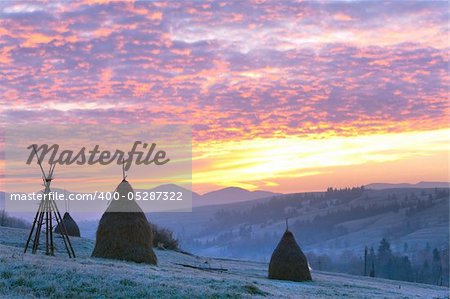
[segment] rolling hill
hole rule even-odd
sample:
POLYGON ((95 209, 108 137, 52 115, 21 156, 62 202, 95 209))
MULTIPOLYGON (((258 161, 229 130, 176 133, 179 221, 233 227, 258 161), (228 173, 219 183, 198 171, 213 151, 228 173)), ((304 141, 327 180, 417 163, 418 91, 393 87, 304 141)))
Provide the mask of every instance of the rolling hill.
MULTIPOLYGON (((436 193, 436 189, 404 188, 393 188, 381 190, 365 190, 361 192, 321 192, 278 195, 246 201, 240 201, 235 203, 194 207, 192 213, 150 213, 148 217, 150 221, 160 226, 173 230, 184 248, 197 254, 259 260, 267 261, 271 249, 275 246, 280 234, 285 228, 285 219, 289 218, 290 227, 298 237, 299 241, 306 252, 336 256, 348 250, 361 253, 366 245, 376 247, 382 238, 389 239, 395 251, 402 251, 406 243, 409 247, 410 251, 424 247, 427 243, 432 247, 441 247, 448 243, 449 205, 447 193, 436 193)), ((95 238, 96 220, 79 223, 84 237, 95 238)))

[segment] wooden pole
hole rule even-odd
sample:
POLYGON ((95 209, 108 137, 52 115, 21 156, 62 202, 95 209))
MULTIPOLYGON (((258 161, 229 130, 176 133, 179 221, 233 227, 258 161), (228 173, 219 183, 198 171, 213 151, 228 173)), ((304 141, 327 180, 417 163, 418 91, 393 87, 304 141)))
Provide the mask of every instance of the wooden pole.
POLYGON ((45 210, 44 202, 41 202, 42 206, 43 206, 39 216, 37 230, 36 228, 35 236, 34 240, 32 253, 36 253, 38 248, 40 236, 41 229, 44 215, 44 208, 45 210))
POLYGON ((47 195, 47 198, 43 199, 45 200, 45 207, 46 205, 45 214, 45 220, 46 238, 46 255, 48 255, 50 254, 49 245, 49 207, 48 203, 49 199, 48 196, 50 195, 47 195))
POLYGON ((123 175, 123 179, 124 181, 126 177, 125 176, 125 162, 123 161, 125 161, 123 157, 122 162, 122 169, 123 175))
POLYGON ((39 216, 40 215, 41 205, 41 203, 38 207, 38 209, 35 216, 30 232, 25 246, 24 253, 26 253, 28 247, 35 227, 39 216))

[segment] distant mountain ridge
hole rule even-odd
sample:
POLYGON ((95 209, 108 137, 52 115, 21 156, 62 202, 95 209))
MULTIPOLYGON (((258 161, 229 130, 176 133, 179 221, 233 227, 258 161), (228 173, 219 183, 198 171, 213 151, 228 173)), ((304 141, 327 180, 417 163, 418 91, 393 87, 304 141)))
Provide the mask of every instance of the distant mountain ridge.
POLYGON ((364 246, 373 246, 375 249, 382 238, 388 238, 395 252, 404 252, 405 242, 409 247, 408 254, 414 254, 428 243, 431 247, 444 248, 448 242, 449 234, 448 230, 449 220, 448 207, 449 203, 448 188, 433 188, 434 184, 425 184, 426 188, 390 188, 379 190, 365 188, 345 189, 322 192, 310 192, 286 194, 242 202, 194 207, 191 213, 154 213, 149 215, 150 221, 173 231, 184 248, 192 253, 213 256, 225 256, 229 258, 263 259, 269 255, 279 240, 279 234, 286 229, 286 219, 289 219, 289 228, 296 236, 306 252, 313 252, 336 257, 345 252, 353 252, 357 255, 364 250, 364 246))
MULTIPOLYGON (((174 184, 169 184, 156 187, 151 191, 175 191, 192 192, 193 207, 205 206, 229 204, 237 203, 272 197, 280 195, 284 194, 261 190, 251 191, 238 187, 228 187, 221 189, 208 192, 202 195, 174 184)), ((423 181, 414 184, 408 183, 372 183, 364 186, 368 189, 378 190, 398 188, 450 188, 450 183, 446 182, 427 182, 423 181)))
MULTIPOLYGON (((228 187, 221 189, 208 192, 201 195, 186 188, 173 184, 163 184, 149 190, 147 191, 184 192, 188 192, 192 194, 192 202, 194 207, 216 205, 231 204, 267 198, 284 194, 261 190, 251 191, 238 187, 228 187)), ((414 184, 408 183, 373 183, 365 185, 366 189, 378 190, 400 188, 450 188, 450 182, 430 182, 422 181, 414 184)), ((4 208, 5 196, 5 192, 0 190, 0 209, 4 208)), ((57 188, 52 188, 53 191, 57 191, 63 193, 79 193, 57 188)), ((136 189, 134 190, 144 191, 144 189, 136 189)))
POLYGON ((424 181, 413 184, 409 183, 372 183, 364 186, 368 189, 379 190, 385 189, 400 188, 449 188, 450 186, 450 182, 427 182, 424 181))
POLYGON ((280 195, 280 193, 275 193, 268 191, 263 191, 259 190, 255 191, 250 191, 242 188, 236 187, 229 187, 218 190, 209 192, 199 196, 197 200, 197 205, 215 205, 240 202, 258 199, 265 198, 273 196, 280 195))
MULTIPOLYGON (((277 195, 280 195, 280 193, 275 193, 267 191, 250 191, 242 188, 236 187, 228 187, 221 189, 205 193, 206 194, 201 195, 186 188, 179 186, 175 184, 164 184, 149 190, 149 191, 160 192, 175 192, 192 193, 192 198, 193 206, 200 206, 219 205, 223 204, 243 202, 251 200, 266 198, 277 195)), ((136 189, 136 191, 145 191, 141 189, 136 189)))

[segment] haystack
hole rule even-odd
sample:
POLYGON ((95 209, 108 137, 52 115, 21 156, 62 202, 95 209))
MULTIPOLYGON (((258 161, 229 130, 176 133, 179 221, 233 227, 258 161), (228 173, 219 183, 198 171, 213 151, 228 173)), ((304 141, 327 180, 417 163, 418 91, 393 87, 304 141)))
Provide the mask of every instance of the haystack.
POLYGON ((284 234, 273 253, 269 265, 269 279, 273 279, 295 281, 299 282, 312 280, 306 257, 295 240, 294 235, 287 229, 284 234))
MULTIPOLYGON (((62 222, 63 222, 67 233, 69 236, 80 237, 80 232, 79 228, 77 224, 68 212, 65 212, 62 222)), ((59 223, 58 224, 54 230, 55 233, 61 234, 62 229, 62 225, 63 224, 59 223)))
POLYGON ((116 190, 119 194, 119 200, 112 200, 102 217, 99 224, 96 235, 96 244, 91 257, 96 257, 131 261, 139 263, 157 264, 157 259, 152 248, 152 229, 143 212, 135 200, 128 200, 128 193, 135 193, 131 185, 124 179, 118 186, 116 190))

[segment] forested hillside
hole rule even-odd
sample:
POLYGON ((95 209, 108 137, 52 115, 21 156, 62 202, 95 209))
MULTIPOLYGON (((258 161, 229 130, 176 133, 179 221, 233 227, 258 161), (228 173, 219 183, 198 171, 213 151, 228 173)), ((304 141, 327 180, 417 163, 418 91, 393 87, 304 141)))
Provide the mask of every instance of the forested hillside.
MULTIPOLYGON (((375 265, 375 275, 411 281, 422 281, 437 284, 441 283, 438 276, 445 278, 448 273, 448 266, 438 270, 437 262, 433 257, 433 252, 439 252, 439 265, 448 260, 449 191, 447 188, 417 189, 413 188, 377 190, 368 190, 363 187, 341 189, 328 188, 327 192, 302 193, 283 195, 237 204, 198 208, 188 215, 171 213, 150 215, 151 219, 175 231, 180 241, 182 247, 193 252, 207 255, 262 260, 268 260, 286 226, 286 219, 300 244, 310 258, 311 265, 319 269, 364 275, 364 247, 373 249, 372 259, 375 265), (385 266, 386 262, 382 253, 378 259, 378 251, 382 238, 389 242, 389 266, 385 266), (394 267, 403 269, 394 275, 383 274, 386 267, 394 267), (431 277, 431 271, 443 273, 431 277), (402 272, 412 273, 405 276, 402 272), (180 223, 190 224, 180 226, 180 223)), ((448 283, 448 279, 442 279, 443 283, 448 283)))

